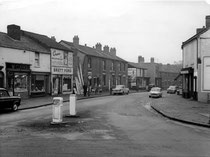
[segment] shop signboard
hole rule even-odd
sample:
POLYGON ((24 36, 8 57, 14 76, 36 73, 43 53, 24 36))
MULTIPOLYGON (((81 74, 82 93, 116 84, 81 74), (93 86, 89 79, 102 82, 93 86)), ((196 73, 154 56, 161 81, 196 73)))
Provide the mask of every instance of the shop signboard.
POLYGON ((70 75, 68 74, 73 74, 73 68, 63 67, 52 67, 52 74, 65 74, 70 75))

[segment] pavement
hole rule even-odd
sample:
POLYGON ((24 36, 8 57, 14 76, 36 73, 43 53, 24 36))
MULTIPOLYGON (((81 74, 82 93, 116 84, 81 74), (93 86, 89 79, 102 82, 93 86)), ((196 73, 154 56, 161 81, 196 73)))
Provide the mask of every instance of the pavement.
MULTIPOLYGON (((210 128, 210 103, 204 103, 196 101, 190 99, 186 99, 179 95, 173 94, 167 94, 165 92, 163 98, 155 99, 153 99, 151 104, 150 104, 153 109, 160 114, 165 117, 172 120, 184 123, 203 127, 210 128)), ((52 105, 53 97, 63 97, 63 102, 68 102, 69 100, 69 94, 65 95, 51 96, 47 96, 35 98, 23 99, 20 106, 19 105, 19 110, 22 110, 34 108, 50 105, 52 105)), ((77 95, 77 100, 86 99, 105 96, 110 96, 109 92, 104 92, 100 94, 92 94, 89 96, 84 97, 83 95, 77 95)), ((131 91, 130 93, 137 92, 135 91, 131 91)))

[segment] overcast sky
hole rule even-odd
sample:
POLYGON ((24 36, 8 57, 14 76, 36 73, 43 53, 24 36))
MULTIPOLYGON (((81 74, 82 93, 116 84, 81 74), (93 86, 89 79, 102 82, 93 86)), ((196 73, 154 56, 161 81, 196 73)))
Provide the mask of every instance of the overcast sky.
POLYGON ((117 56, 131 62, 137 62, 139 54, 144 57, 146 61, 149 61, 151 57, 155 57, 155 62, 162 63, 173 63, 182 59, 181 46, 182 42, 193 36, 197 30, 195 29, 205 25, 205 16, 210 14, 210 5, 209 0, 173 0, 116 0, 0 0, 0 32, 7 32, 7 25, 12 24, 18 25, 24 30, 46 35, 50 37, 55 36, 57 41, 64 40, 72 42, 74 35, 78 35, 80 40, 81 45, 87 44, 88 46, 93 47, 98 41, 103 45, 101 46, 107 45, 110 47, 115 47, 117 50, 117 56))

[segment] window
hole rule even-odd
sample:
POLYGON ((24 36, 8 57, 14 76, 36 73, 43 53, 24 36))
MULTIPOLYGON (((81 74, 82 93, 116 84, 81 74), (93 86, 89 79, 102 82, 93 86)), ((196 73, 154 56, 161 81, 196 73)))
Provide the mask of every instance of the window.
POLYGON ((68 52, 64 52, 64 65, 67 65, 68 63, 68 52))
POLYGON ((126 64, 122 64, 124 65, 124 71, 126 71, 126 64))
POLYGON ((121 71, 120 64, 119 62, 118 65, 118 70, 121 71))
POLYGON ((63 92, 67 92, 71 90, 71 80, 70 76, 64 76, 63 79, 63 92))
POLYGON ((106 63, 104 59, 102 62, 103 70, 106 70, 106 63))
POLYGON ((103 85, 106 85, 106 75, 103 75, 103 85))
POLYGON ((8 95, 7 91, 2 90, 1 92, 0 90, 0 97, 9 97, 9 93, 8 95))
POLYGON ((40 66, 40 54, 37 52, 35 52, 35 66, 38 67, 40 66))
POLYGON ((45 76, 43 75, 32 75, 31 78, 31 91, 32 93, 45 92, 45 76))
POLYGON ((114 62, 112 60, 110 70, 113 71, 114 71, 114 62))
POLYGON ((91 62, 91 58, 88 58, 88 68, 92 68, 91 62))

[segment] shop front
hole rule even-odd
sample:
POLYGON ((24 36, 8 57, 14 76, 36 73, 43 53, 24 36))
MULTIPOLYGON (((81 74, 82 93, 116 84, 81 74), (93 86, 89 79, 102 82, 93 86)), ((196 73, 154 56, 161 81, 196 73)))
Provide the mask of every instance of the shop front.
POLYGON ((197 78, 193 76, 194 72, 193 68, 191 67, 188 68, 183 68, 181 71, 182 76, 183 74, 183 96, 184 98, 188 98, 195 97, 194 94, 193 88, 194 84, 192 83, 196 82, 193 80, 197 78))
POLYGON ((20 98, 25 98, 29 97, 29 93, 30 87, 29 88, 30 82, 30 78, 31 74, 30 65, 28 64, 24 64, 10 63, 6 63, 6 87, 11 95, 19 95, 22 97, 20 98))
POLYGON ((73 69, 72 68, 62 67, 52 67, 52 95, 65 94, 70 93, 72 90, 73 73, 73 69))
POLYGON ((31 76, 31 96, 33 97, 40 96, 44 96, 48 94, 50 94, 50 88, 49 90, 50 84, 50 73, 32 73, 31 76))

